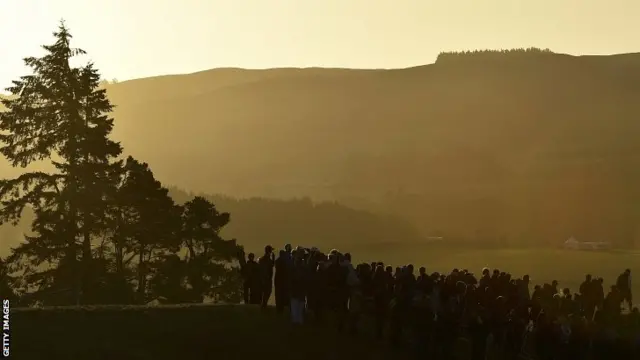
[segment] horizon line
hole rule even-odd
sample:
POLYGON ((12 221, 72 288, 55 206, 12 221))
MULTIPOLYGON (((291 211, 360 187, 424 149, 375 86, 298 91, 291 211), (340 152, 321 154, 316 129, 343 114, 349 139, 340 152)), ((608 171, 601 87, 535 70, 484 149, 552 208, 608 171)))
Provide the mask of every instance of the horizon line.
MULTIPOLYGON (((313 69, 336 70, 374 71, 397 70, 404 70, 437 64, 435 60, 434 62, 422 63, 400 67, 353 67, 331 66, 320 66, 316 65, 308 66, 293 66, 289 65, 266 67, 250 67, 222 66, 197 70, 189 72, 177 73, 170 73, 124 79, 113 77, 110 79, 103 79, 110 82, 114 79, 119 83, 154 78, 177 76, 183 76, 194 75, 210 71, 221 70, 254 71, 279 70, 308 70, 313 69)), ((566 53, 556 52, 551 49, 551 53, 558 55, 562 55, 579 58, 580 57, 598 57, 619 56, 640 54, 640 51, 633 52, 598 54, 581 54, 577 55, 566 53)), ((503 49, 494 49, 456 50, 441 51, 439 54, 451 52, 480 51, 489 51, 514 50, 518 48, 507 48, 503 49)), ((0 89, 0 95, 8 96, 4 89, 0 89)))

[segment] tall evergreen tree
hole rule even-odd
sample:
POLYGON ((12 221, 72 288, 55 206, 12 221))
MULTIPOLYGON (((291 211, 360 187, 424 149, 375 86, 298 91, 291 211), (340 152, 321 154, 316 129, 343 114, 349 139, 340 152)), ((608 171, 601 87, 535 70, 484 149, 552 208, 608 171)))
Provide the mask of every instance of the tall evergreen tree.
POLYGON ((91 290, 95 281, 92 241, 95 235, 105 232, 105 198, 122 164, 114 160, 121 154, 121 146, 108 138, 113 126, 113 119, 109 117, 112 107, 106 96, 106 91, 99 86, 100 76, 91 63, 81 67, 72 67, 69 59, 86 52, 70 47, 71 35, 63 22, 54 34, 55 43, 43 47, 47 54, 41 57, 29 57, 23 61, 34 73, 22 77, 6 90, 18 97, 1 100, 7 110, 0 114, 0 140, 3 144, 0 151, 14 166, 24 168, 38 160, 49 160, 57 171, 51 173, 27 172, 17 178, 0 182, 0 221, 18 221, 25 206, 31 206, 36 214, 32 226, 35 236, 26 238, 26 242, 17 248, 8 260, 25 274, 29 289, 35 287, 41 295, 67 291, 68 296, 48 301, 56 303, 91 302, 91 290))

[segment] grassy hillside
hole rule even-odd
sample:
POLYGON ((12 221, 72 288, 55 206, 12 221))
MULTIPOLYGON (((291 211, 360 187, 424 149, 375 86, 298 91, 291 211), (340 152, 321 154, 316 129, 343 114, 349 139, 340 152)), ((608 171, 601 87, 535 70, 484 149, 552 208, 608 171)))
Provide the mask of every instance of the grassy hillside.
POLYGON ((80 359, 87 360, 107 359, 111 360, 222 359, 226 360, 259 358, 288 360, 303 357, 310 360, 349 359, 364 355, 369 359, 403 359, 398 356, 392 356, 375 344, 342 337, 328 329, 309 327, 294 329, 282 319, 278 319, 272 314, 261 314, 257 309, 250 306, 224 306, 191 305, 185 306, 141 307, 121 307, 26 309, 14 312, 11 319, 12 353, 17 359, 80 359))
POLYGON ((349 205, 376 211, 389 211, 409 219, 425 233, 437 232, 480 239, 504 237, 516 242, 556 244, 573 235, 585 240, 609 240, 628 246, 640 237, 639 219, 640 147, 636 139, 640 131, 640 54, 578 57, 541 52, 480 53, 441 56, 435 64, 405 69, 383 70, 312 69, 279 69, 261 70, 219 69, 197 73, 127 81, 108 86, 109 96, 117 106, 115 134, 129 153, 149 162, 162 181, 195 191, 222 193, 240 197, 261 196, 280 198, 299 196, 340 201, 349 205))

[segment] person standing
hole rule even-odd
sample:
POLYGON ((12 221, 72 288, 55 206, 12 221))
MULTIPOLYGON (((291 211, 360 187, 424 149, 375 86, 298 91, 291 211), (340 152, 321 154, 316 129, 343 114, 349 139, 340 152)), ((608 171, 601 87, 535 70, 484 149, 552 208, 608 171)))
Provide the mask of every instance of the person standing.
POLYGON ((250 252, 245 260, 244 250, 237 255, 240 262, 241 269, 241 273, 243 280, 243 299, 245 304, 258 304, 261 302, 260 279, 260 271, 258 263, 255 260, 255 255, 250 252))
POLYGON ((273 252, 273 248, 270 244, 265 247, 265 252, 263 256, 258 260, 258 264, 260 268, 260 275, 261 279, 260 283, 261 291, 261 305, 264 310, 266 308, 273 289, 273 277, 275 262, 275 255, 273 252))
POLYGON ((292 245, 290 244, 285 244, 284 249, 285 256, 284 258, 286 261, 289 268, 292 268, 293 266, 293 262, 292 245))
POLYGON ((283 313, 285 307, 290 307, 290 285, 292 272, 292 268, 289 264, 289 260, 290 254, 286 254, 286 250, 280 250, 279 255, 275 263, 275 272, 274 281, 275 293, 276 311, 279 313, 283 313))
POLYGON ((342 332, 346 324, 348 313, 348 309, 349 291, 347 283, 348 272, 348 268, 340 264, 342 255, 336 252, 329 255, 329 264, 326 269, 327 292, 326 296, 329 303, 338 320, 338 330, 342 332))
POLYGON ((296 251, 294 259, 293 269, 291 275, 291 297, 290 301, 291 305, 291 319, 294 324, 301 325, 304 321, 305 299, 307 288, 306 284, 307 282, 307 266, 300 251, 296 251))
POLYGON ((632 294, 631 271, 630 269, 627 269, 618 277, 616 285, 619 291, 622 298, 623 303, 625 302, 629 305, 629 310, 633 310, 632 294))

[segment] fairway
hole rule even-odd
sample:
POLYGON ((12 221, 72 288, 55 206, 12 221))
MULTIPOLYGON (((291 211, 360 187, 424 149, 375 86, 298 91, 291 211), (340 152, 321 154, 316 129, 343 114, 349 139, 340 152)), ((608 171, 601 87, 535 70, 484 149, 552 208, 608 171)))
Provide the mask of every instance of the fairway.
MULTIPOLYGON (((605 278, 605 292, 614 284, 619 274, 627 268, 631 269, 633 274, 640 274, 640 252, 609 251, 604 252, 551 249, 515 249, 493 250, 470 250, 435 247, 428 244, 406 245, 386 245, 372 245, 365 248, 352 249, 345 247, 344 251, 353 251, 354 263, 376 261, 382 261, 394 266, 412 263, 417 268, 424 265, 428 272, 449 272, 455 268, 468 270, 479 276, 483 267, 495 268, 512 273, 516 278, 529 273, 533 285, 558 280, 562 288, 567 287, 576 292, 586 273, 605 278)), ((640 279, 633 282, 634 293, 640 293, 640 279)))

